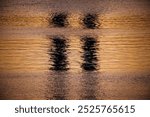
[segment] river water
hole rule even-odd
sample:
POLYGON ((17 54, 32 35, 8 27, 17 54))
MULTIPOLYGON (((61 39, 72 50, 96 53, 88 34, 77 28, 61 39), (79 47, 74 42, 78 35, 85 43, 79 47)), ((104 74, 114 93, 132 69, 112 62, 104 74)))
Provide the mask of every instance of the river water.
POLYGON ((87 0, 60 0, 33 0, 29 1, 23 0, 1 0, 0 3, 0 79, 0 99, 150 99, 150 1, 146 0, 95 0, 91 1, 87 0))

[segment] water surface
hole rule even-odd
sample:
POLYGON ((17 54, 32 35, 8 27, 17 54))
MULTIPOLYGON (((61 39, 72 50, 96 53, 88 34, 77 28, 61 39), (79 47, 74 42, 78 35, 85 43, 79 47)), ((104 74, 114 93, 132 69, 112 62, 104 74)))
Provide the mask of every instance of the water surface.
POLYGON ((59 0, 38 0, 34 1, 16 0, 1 0, 0 5, 1 10, 0 13, 0 99, 150 99, 150 22, 150 2, 147 0, 104 0, 95 0, 91 1, 83 0, 75 0, 77 1, 67 0, 63 1, 59 0))

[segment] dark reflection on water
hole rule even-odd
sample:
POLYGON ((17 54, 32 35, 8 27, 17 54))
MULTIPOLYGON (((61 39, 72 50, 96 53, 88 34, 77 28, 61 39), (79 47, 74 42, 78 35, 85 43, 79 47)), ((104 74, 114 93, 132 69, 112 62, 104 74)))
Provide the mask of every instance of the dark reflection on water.
POLYGON ((149 8, 150 0, 93 0, 36 0, 0 0, 0 6, 1 10, 0 15, 0 99, 79 99, 150 99, 150 29, 150 16, 149 8), (45 37, 48 35, 59 35, 61 34, 68 38, 68 39, 61 36, 56 36, 49 38, 51 42, 45 37), (86 34, 95 35, 100 38, 85 36, 86 34), (80 36, 84 36, 81 40, 82 44, 81 47, 78 38, 80 36), (97 48, 102 48, 102 51, 97 50, 97 48), (81 24, 85 28, 81 29, 81 24), (71 41, 71 45, 67 43, 71 41), (100 53, 100 57, 96 55, 100 53), (101 41, 100 45, 96 45, 100 42, 101 41), (80 72, 80 66, 82 70, 80 72), (98 69, 100 65, 100 70, 98 69))
POLYGON ((49 76, 48 79, 47 87, 46 98, 49 99, 62 100, 66 99, 66 85, 67 81, 66 79, 67 75, 63 73, 68 70, 67 52, 67 46, 68 48, 67 41, 64 37, 60 36, 55 36, 51 38, 50 38, 52 43, 49 54, 50 58, 51 63, 52 62, 50 70, 53 70, 49 72, 52 72, 47 76, 49 76))
POLYGON ((96 89, 98 82, 97 83, 98 77, 98 75, 93 75, 94 73, 97 69, 97 54, 96 56, 97 52, 97 42, 95 38, 90 36, 86 36, 82 38, 81 39, 83 46, 82 45, 83 54, 82 56, 83 62, 81 66, 84 71, 82 73, 82 77, 81 75, 82 83, 81 81, 82 86, 81 91, 82 89, 81 99, 86 99, 90 100, 91 99, 93 100, 97 98, 97 93, 98 93, 96 89))
POLYGON ((97 28, 97 21, 98 23, 97 19, 97 15, 95 14, 86 14, 83 19, 83 23, 84 27, 91 29, 93 29, 97 28))
POLYGON ((84 37, 81 39, 83 43, 82 50, 83 48, 83 54, 82 59, 83 57, 83 62, 81 66, 84 70, 91 71, 98 69, 97 68, 97 57, 96 52, 97 48, 96 47, 96 43, 97 43, 95 38, 86 36, 87 37, 84 37))
POLYGON ((82 86, 81 91, 82 92, 80 96, 82 100, 83 99, 94 100, 98 98, 97 96, 98 94, 98 90, 96 88, 98 85, 98 75, 94 75, 94 72, 90 71, 92 72, 83 72, 81 77, 82 81, 81 79, 82 83, 81 81, 82 86))
MULTIPOLYGON (((68 40, 61 36, 55 36, 51 38, 51 42, 50 57, 50 61, 52 61, 49 77, 48 76, 47 89, 46 98, 49 99, 63 100, 68 98, 68 93, 71 87, 66 86, 70 83, 68 76, 66 72, 68 70, 67 51, 68 46, 67 41, 68 40)), ((80 94, 79 99, 97 99, 97 94, 98 92, 96 88, 98 84, 98 76, 96 75, 92 75, 97 69, 97 46, 97 42, 96 38, 89 36, 84 36, 81 40, 83 45, 82 48, 83 52, 82 56, 82 60, 83 62, 81 66, 84 71, 83 71, 79 77, 81 80, 81 87, 80 89, 82 93, 80 94)))
POLYGON ((65 13, 54 13, 52 16, 52 18, 50 22, 51 24, 52 22, 53 26, 58 27, 66 27, 68 25, 67 16, 65 13))
POLYGON ((67 46, 68 48, 66 40, 65 41, 64 37, 56 36, 57 37, 53 37, 52 40, 52 44, 50 52, 50 59, 52 62, 52 67, 49 69, 53 70, 58 71, 63 71, 68 70, 67 65, 68 67, 67 55, 66 50, 67 46))

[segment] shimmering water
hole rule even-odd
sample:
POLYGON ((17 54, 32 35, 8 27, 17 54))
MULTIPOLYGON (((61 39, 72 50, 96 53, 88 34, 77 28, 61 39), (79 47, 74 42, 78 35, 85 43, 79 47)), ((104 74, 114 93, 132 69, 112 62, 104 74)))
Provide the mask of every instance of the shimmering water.
POLYGON ((0 99, 150 99, 150 2, 147 0, 96 0, 91 1, 85 0, 64 0, 63 2, 60 0, 38 0, 34 1, 16 0, 0 0, 0 7, 1 8, 0 15, 0 99))

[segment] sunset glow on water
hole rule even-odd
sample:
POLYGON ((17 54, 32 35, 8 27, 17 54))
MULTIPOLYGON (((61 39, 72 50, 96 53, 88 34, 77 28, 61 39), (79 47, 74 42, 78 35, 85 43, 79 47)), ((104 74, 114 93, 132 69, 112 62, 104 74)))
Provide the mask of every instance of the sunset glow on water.
POLYGON ((150 2, 147 0, 121 0, 117 1, 113 0, 95 0, 91 2, 76 0, 77 1, 65 0, 66 2, 51 0, 21 1, 17 0, 7 1, 2 0, 0 6, 1 10, 0 15, 0 92, 0 99, 150 99, 150 22, 150 2))

